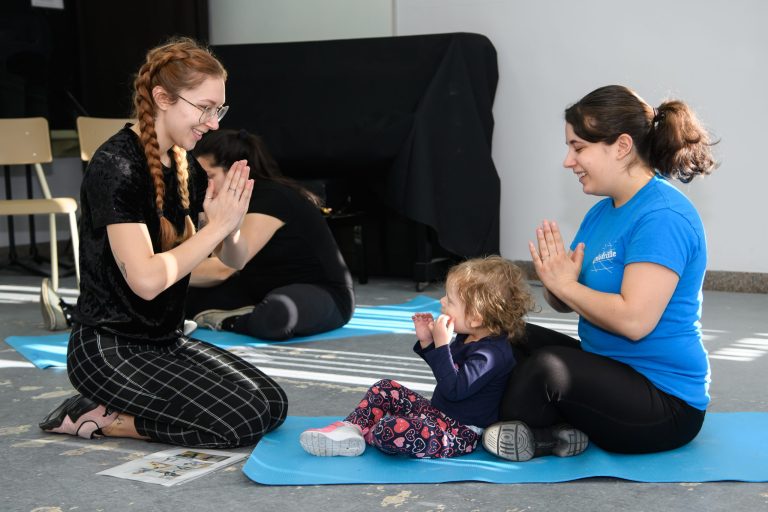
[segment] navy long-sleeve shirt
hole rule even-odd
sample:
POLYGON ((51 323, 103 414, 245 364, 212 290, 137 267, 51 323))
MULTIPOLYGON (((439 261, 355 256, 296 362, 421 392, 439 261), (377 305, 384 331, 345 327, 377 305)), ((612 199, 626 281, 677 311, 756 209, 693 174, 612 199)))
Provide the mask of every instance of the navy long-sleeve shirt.
POLYGON ((511 345, 506 334, 486 337, 471 343, 463 343, 468 335, 460 334, 448 345, 435 348, 434 343, 423 350, 417 340, 413 350, 424 359, 432 370, 437 382, 431 401, 432 405, 450 417, 464 424, 484 428, 498 420, 500 403, 511 371, 516 363, 511 345))

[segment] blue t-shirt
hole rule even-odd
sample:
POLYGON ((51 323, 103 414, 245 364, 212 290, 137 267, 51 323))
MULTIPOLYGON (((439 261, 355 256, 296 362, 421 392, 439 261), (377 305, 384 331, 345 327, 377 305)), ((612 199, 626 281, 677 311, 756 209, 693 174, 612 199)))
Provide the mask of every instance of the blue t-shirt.
POLYGON ((702 287, 706 266, 706 241, 702 222, 694 206, 683 194, 660 176, 656 176, 621 207, 615 209, 611 197, 600 201, 587 213, 573 241, 571 250, 581 242, 585 242, 585 256, 578 282, 599 292, 620 293, 625 266, 636 262, 650 262, 672 269, 679 277, 679 282, 656 327, 647 336, 636 342, 600 328, 581 317, 579 321, 579 333, 583 350, 612 358, 629 365, 649 379, 660 390, 684 400, 693 407, 704 410, 709 402, 710 369, 706 351, 702 343, 701 326, 702 287))

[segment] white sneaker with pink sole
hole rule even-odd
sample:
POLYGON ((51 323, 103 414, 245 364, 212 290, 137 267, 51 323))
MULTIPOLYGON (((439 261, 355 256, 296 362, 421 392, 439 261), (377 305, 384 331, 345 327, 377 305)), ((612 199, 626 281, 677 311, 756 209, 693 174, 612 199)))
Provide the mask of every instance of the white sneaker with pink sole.
POLYGON ((305 451, 316 456, 360 456, 365 450, 365 441, 360 427, 350 422, 338 421, 321 429, 308 429, 300 434, 300 443, 305 451))

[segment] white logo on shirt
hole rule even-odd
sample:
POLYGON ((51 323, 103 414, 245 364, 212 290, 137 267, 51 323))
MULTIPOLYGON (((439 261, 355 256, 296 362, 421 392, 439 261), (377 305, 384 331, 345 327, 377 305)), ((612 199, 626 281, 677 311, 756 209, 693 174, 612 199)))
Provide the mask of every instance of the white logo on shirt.
POLYGON ((592 262, 592 272, 605 271, 612 272, 614 266, 613 261, 617 254, 614 248, 613 242, 607 242, 604 246, 601 252, 595 256, 592 262))

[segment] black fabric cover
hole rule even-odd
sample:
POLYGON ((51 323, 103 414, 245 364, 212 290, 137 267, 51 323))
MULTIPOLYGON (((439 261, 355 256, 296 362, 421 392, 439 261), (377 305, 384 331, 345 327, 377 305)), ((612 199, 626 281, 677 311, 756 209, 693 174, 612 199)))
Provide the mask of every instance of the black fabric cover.
POLYGON ((344 176, 362 181, 383 198, 384 202, 405 217, 434 228, 441 247, 457 255, 467 257, 498 253, 500 184, 491 155, 493 123, 492 108, 498 77, 495 48, 487 38, 479 34, 457 33, 447 34, 310 42, 213 46, 213 50, 228 70, 227 103, 232 107, 224 121, 225 127, 244 128, 263 136, 285 174, 296 177, 344 176))

